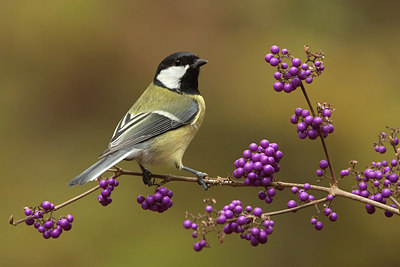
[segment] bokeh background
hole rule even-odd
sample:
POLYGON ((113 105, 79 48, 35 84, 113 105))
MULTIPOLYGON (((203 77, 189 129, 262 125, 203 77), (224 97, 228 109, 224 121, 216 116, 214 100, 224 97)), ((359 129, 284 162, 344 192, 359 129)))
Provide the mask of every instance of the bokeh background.
MULTIPOLYGON (((327 101, 337 109, 333 114, 336 130, 327 140, 336 170, 347 167, 350 160, 357 159, 362 167, 374 160, 391 159, 392 155, 379 155, 373 151, 372 144, 385 126, 399 127, 398 104, 400 95, 398 74, 400 61, 398 50, 400 20, 397 12, 400 4, 392 1, 202 1, 1 1, 0 9, 0 102, 2 184, 0 188, 1 212, 0 241, 0 256, 3 266, 41 265, 74 266, 182 266, 239 266, 257 264, 267 266, 335 266, 343 264, 353 266, 395 266, 398 262, 399 218, 386 218, 381 210, 374 215, 367 215, 362 204, 343 199, 335 199, 334 207, 340 217, 336 223, 326 222, 322 232, 315 231, 308 221, 316 210, 310 209, 274 218, 276 227, 267 244, 254 248, 237 236, 228 236, 223 244, 219 244, 214 236, 209 238, 213 247, 196 254, 192 248, 194 242, 189 231, 182 229, 185 211, 203 212, 202 198, 216 197, 220 207, 234 199, 268 210, 283 208, 292 195, 286 190, 279 193, 270 207, 258 200, 256 188, 213 188, 206 193, 197 184, 171 183, 168 187, 174 191, 174 207, 163 215, 142 210, 135 200, 138 194, 151 194, 153 189, 145 187, 138 177, 122 177, 120 186, 113 194, 113 204, 105 208, 97 203, 95 194, 61 210, 57 214, 73 214, 76 218, 71 232, 65 233, 57 240, 45 240, 33 229, 24 225, 13 227, 7 224, 8 216, 13 213, 17 219, 23 216, 22 207, 48 200, 59 203, 93 186, 66 188, 66 183, 91 164, 106 147, 116 124, 151 81, 158 63, 170 53, 183 50, 192 51, 209 60, 200 77, 200 89, 207 103, 207 115, 202 127, 186 153, 184 161, 188 166, 205 171, 211 176, 224 176, 232 171, 234 161, 249 143, 266 138, 279 144, 284 153, 279 178, 285 181, 314 183, 317 164, 324 156, 319 142, 298 139, 289 119, 296 107, 307 105, 299 91, 289 94, 273 92, 273 69, 264 62, 264 55, 272 44, 288 48, 296 55, 304 58, 303 45, 308 44, 315 51, 325 51, 326 72, 308 87, 312 102, 327 101)), ((350 190, 354 183, 352 178, 345 178, 341 186, 350 190)), ((152 172, 180 174, 177 170, 155 168, 152 172)), ((138 166, 130 161, 121 164, 125 169, 138 170, 138 166)))

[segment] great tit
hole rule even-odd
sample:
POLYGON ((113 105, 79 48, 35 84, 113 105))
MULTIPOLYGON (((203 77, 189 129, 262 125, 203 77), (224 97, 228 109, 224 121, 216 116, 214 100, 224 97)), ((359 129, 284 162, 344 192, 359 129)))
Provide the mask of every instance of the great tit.
POLYGON ((68 186, 81 185, 94 180, 110 168, 123 160, 136 160, 142 170, 144 183, 151 186, 151 172, 144 166, 151 166, 158 165, 171 166, 188 171, 196 175, 199 183, 207 190, 207 186, 203 178, 208 174, 183 166, 182 159, 185 151, 201 125, 205 111, 205 102, 198 89, 198 79, 200 67, 209 62, 190 52, 177 52, 168 56, 159 64, 153 81, 117 125, 107 149, 101 154, 98 161, 68 183, 68 186))

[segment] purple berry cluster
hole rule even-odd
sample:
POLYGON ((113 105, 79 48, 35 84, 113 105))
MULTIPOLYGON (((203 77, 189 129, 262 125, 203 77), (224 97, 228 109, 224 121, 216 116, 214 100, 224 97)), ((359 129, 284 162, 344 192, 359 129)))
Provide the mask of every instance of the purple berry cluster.
POLYGON ((329 164, 327 160, 321 160, 319 163, 319 167, 321 168, 316 170, 316 174, 318 177, 322 177, 325 176, 326 171, 329 166, 329 164))
MULTIPOLYGON (((325 209, 324 207, 323 213, 331 222, 335 222, 338 218, 338 216, 336 212, 332 211, 332 208, 331 203, 334 198, 334 196, 332 195, 328 195, 327 198, 328 201, 330 201, 329 204, 325 205, 325 209)), ((310 221, 310 222, 314 227, 315 229, 319 231, 323 229, 323 223, 320 221, 318 221, 317 216, 313 216, 310 221)))
POLYGON ((206 233, 213 231, 218 233, 220 241, 222 242, 226 235, 234 233, 240 234, 240 237, 245 240, 249 241, 252 246, 257 246, 260 244, 266 244, 269 235, 273 232, 274 221, 264 217, 262 209, 258 207, 253 209, 251 206, 243 206, 240 200, 233 200, 230 204, 226 205, 222 210, 214 211, 211 205, 206 205, 206 214, 195 216, 191 215, 192 219, 188 219, 189 213, 183 224, 184 228, 193 230, 192 237, 201 239, 194 244, 194 251, 201 251, 203 247, 209 246, 205 238, 206 233), (224 226, 222 232, 216 229, 218 225, 224 226))
POLYGON ((24 210, 25 215, 30 217, 25 221, 26 225, 33 225, 37 229, 39 233, 42 233, 43 238, 48 239, 51 237, 54 238, 58 238, 63 231, 69 231, 72 227, 72 223, 74 219, 72 215, 63 216, 58 219, 52 218, 52 213, 55 207, 54 204, 48 201, 44 201, 40 206, 32 207, 26 207, 24 210), (50 217, 45 215, 50 214, 50 217))
POLYGON ((98 197, 98 202, 103 206, 107 206, 107 205, 111 204, 112 201, 111 197, 111 193, 114 189, 116 187, 120 184, 119 183, 116 179, 110 178, 106 179, 100 180, 99 184, 102 189, 101 193, 100 194, 98 197))
MULTIPOLYGON (((303 201, 305 203, 316 200, 315 199, 315 197, 307 192, 310 188, 311 187, 310 184, 306 183, 305 182, 303 189, 299 189, 298 187, 291 187, 291 191, 292 193, 297 195, 299 199, 299 200, 300 205, 303 201)), ((294 208, 298 206, 298 203, 294 200, 289 200, 287 203, 287 207, 290 208, 294 208)))
POLYGON ((260 186, 258 185, 268 186, 273 180, 274 174, 280 170, 279 162, 282 158, 283 154, 276 143, 271 143, 267 140, 263 139, 260 143, 260 145, 253 143, 249 145, 249 149, 243 151, 243 157, 236 160, 234 164, 236 168, 233 172, 233 176, 239 179, 244 177, 244 184, 249 185, 260 186))
POLYGON ((299 58, 295 58, 290 52, 289 50, 285 49, 280 50, 279 46, 273 45, 270 49, 271 53, 268 53, 265 57, 265 61, 269 63, 272 66, 277 68, 277 70, 274 74, 274 78, 277 80, 273 86, 274 90, 278 92, 285 91, 283 92, 289 93, 293 91, 302 84, 303 79, 308 84, 313 83, 313 78, 321 74, 325 68, 322 61, 324 57, 323 53, 311 53, 308 45, 305 48, 307 59, 304 63, 299 58))
POLYGON ((276 194, 276 189, 272 187, 268 187, 270 188, 266 188, 264 191, 260 191, 258 195, 258 198, 261 200, 263 200, 268 204, 272 203, 273 199, 273 198, 276 194))
POLYGON ((224 206, 223 210, 219 211, 217 219, 217 223, 224 225, 223 230, 226 235, 234 233, 238 233, 242 239, 249 241, 252 246, 257 246, 260 244, 265 244, 267 241, 267 235, 271 235, 273 231, 274 221, 263 218, 262 217, 263 212, 261 208, 257 207, 253 209, 250 205, 243 208, 242 204, 240 200, 234 200, 228 205, 224 206))
POLYGON ((332 113, 334 110, 329 104, 323 103, 319 103, 317 109, 317 113, 315 117, 311 115, 309 110, 300 108, 296 108, 294 114, 290 119, 292 124, 297 124, 298 138, 303 139, 308 138, 312 140, 316 139, 319 135, 319 130, 325 138, 334 131, 334 127, 330 118, 332 113))
MULTIPOLYGON (((344 170, 350 173, 351 170, 355 174, 355 178, 357 182, 356 190, 355 188, 352 193, 387 205, 389 200, 393 202, 390 206, 398 209, 398 207, 393 200, 398 201, 400 198, 400 182, 399 178, 400 172, 400 149, 398 148, 399 140, 395 135, 399 132, 395 129, 391 129, 392 133, 390 136, 383 132, 380 134, 378 143, 375 143, 374 147, 376 152, 383 154, 386 152, 386 148, 383 144, 387 142, 393 147, 397 155, 389 161, 385 160, 376 162, 371 162, 370 166, 361 172, 358 172, 353 169, 342 170, 341 175, 344 170)), ((365 206, 367 213, 371 214, 375 213, 375 207, 367 203, 365 206)), ((386 210, 385 213, 386 217, 390 217, 394 214, 386 210)))
POLYGON ((155 190, 155 192, 153 195, 149 195, 145 198, 142 194, 137 197, 137 202, 142 205, 140 206, 145 210, 149 210, 160 213, 164 212, 173 206, 173 201, 171 200, 173 196, 173 192, 165 187, 160 187, 155 190))

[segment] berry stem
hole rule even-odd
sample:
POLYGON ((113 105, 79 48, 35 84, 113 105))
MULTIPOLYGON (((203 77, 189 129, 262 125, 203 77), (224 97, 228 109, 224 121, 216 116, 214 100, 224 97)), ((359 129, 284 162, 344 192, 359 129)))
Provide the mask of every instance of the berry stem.
MULTIPOLYGON (((81 194, 58 205, 52 210, 45 212, 45 214, 49 212, 53 212, 66 206, 88 195, 94 192, 100 188, 100 186, 98 185, 81 194)), ((28 216, 22 219, 15 221, 13 220, 13 216, 12 214, 9 220, 9 223, 15 226, 26 221, 27 220, 34 217, 33 216, 33 215, 28 216)))
MULTIPOLYGON (((325 154, 326 158, 328 162, 329 168, 332 178, 332 184, 333 186, 337 186, 337 180, 334 172, 332 163, 326 144, 323 136, 321 132, 321 131, 318 130, 319 138, 320 136, 321 141, 325 154)), ((313 116, 314 117, 316 116, 315 112, 313 108, 309 98, 307 94, 304 86, 303 83, 300 83, 301 88, 304 96, 310 109, 313 116)))
POLYGON ((391 196, 389 197, 392 202, 399 208, 400 208, 400 203, 397 201, 396 200, 393 196, 391 196))
POLYGON ((293 208, 291 208, 275 211, 262 214, 261 216, 265 217, 277 215, 283 214, 291 212, 305 208, 311 206, 315 205, 328 201, 326 197, 324 198, 323 198, 316 200, 300 205, 293 208))

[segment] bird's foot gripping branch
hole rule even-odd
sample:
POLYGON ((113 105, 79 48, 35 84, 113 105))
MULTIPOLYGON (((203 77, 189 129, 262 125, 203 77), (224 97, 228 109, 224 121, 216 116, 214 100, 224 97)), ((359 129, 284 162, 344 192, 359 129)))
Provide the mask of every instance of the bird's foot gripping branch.
MULTIPOLYGON (((311 164, 319 165, 314 177, 310 177, 309 183, 302 184, 285 181, 276 177, 283 154, 279 149, 279 145, 262 139, 258 144, 252 143, 234 163, 233 177, 203 178, 208 187, 219 186, 246 186, 263 188, 254 196, 261 200, 259 207, 246 206, 243 200, 234 200, 221 208, 216 208, 216 199, 205 199, 205 213, 195 215, 188 212, 182 226, 191 230, 191 236, 197 240, 193 247, 196 252, 210 246, 206 236, 215 232, 221 241, 229 234, 237 233, 242 239, 247 240, 254 246, 266 243, 275 228, 273 217, 282 214, 295 212, 301 209, 310 207, 315 209, 315 215, 307 219, 316 230, 322 230, 325 221, 338 221, 338 212, 333 205, 335 198, 341 197, 363 203, 367 212, 371 214, 380 208, 386 217, 391 217, 395 214, 400 216, 400 197, 399 164, 400 152, 398 135, 399 129, 389 128, 387 132, 380 133, 374 148, 378 153, 385 154, 388 147, 394 153, 385 160, 371 162, 364 170, 357 170, 355 161, 351 161, 348 168, 337 172, 341 176, 336 176, 325 140, 334 130, 332 118, 333 108, 331 104, 322 101, 313 106, 303 83, 311 84, 325 70, 323 53, 312 53, 307 45, 305 49, 306 59, 302 61, 285 48, 281 50, 276 46, 271 46, 271 52, 265 56, 265 60, 276 69, 274 77, 277 81, 273 84, 274 91, 290 93, 300 88, 308 107, 297 107, 289 121, 296 126, 297 135, 301 139, 320 140, 325 157, 320 162, 311 164), (272 211, 267 207, 277 196, 286 197, 288 206, 272 211), (340 186, 340 180, 353 175, 355 186, 344 191, 340 186), (326 186, 312 184, 314 180, 316 183, 325 182, 326 186), (290 188, 286 194, 284 188, 290 188)), ((116 168, 109 170, 112 174, 109 178, 98 180, 98 185, 78 196, 56 206, 47 201, 38 206, 24 208, 25 218, 15 221, 11 215, 10 224, 17 225, 23 222, 28 225, 32 225, 46 238, 58 238, 63 231, 70 231, 73 218, 70 214, 56 218, 54 214, 57 210, 82 198, 102 188, 97 200, 101 205, 106 206, 111 203, 111 194, 119 184, 118 179, 124 175, 142 176, 142 172, 133 172, 116 168)), ((190 177, 152 174, 155 188, 154 194, 147 196, 138 196, 137 201, 143 209, 161 213, 173 206, 173 192, 164 186, 170 182, 198 182, 198 177, 190 177)))

